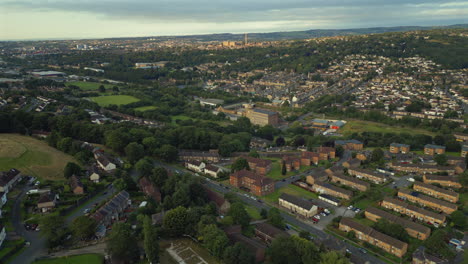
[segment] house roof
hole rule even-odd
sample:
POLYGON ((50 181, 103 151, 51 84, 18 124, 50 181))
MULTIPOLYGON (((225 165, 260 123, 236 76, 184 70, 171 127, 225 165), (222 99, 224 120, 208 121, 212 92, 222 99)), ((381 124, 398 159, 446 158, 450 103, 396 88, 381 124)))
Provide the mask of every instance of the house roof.
POLYGON ((427 144, 423 147, 425 148, 436 149, 441 149, 445 150, 446 147, 444 146, 431 144, 427 144))
POLYGON ((411 145, 396 143, 391 143, 390 146, 397 147, 404 147, 409 148, 410 146, 411 145))
POLYGON ((0 186, 4 186, 6 185, 16 177, 21 172, 18 170, 13 168, 8 171, 0 172, 0 186))
POLYGON ((271 237, 275 238, 279 236, 288 236, 288 233, 272 225, 265 222, 261 223, 259 223, 255 225, 255 229, 271 237))
POLYGON ((434 212, 430 211, 424 209, 407 203, 400 200, 388 197, 385 197, 383 201, 384 202, 390 203, 394 205, 399 206, 426 216, 431 217, 440 221, 445 221, 445 216, 441 214, 438 214, 434 212))
POLYGON ((249 178, 255 181, 255 184, 258 186, 262 186, 267 185, 273 183, 273 181, 272 179, 255 174, 254 172, 243 169, 244 170, 237 171, 230 175, 239 179, 244 178, 249 178))
POLYGON ((268 115, 275 115, 278 113, 276 112, 264 109, 258 108, 254 108, 253 111, 256 112, 268 115))
POLYGON ((380 173, 374 172, 369 170, 357 168, 353 169, 349 169, 349 171, 354 171, 360 173, 367 174, 377 178, 384 179, 385 179, 385 175, 380 173))
POLYGON ((456 177, 450 176, 431 175, 430 175, 424 175, 424 177, 428 180, 434 181, 438 181, 449 182, 458 183, 459 181, 456 177))
POLYGON ((295 205, 306 210, 310 210, 315 206, 316 206, 313 202, 297 197, 286 193, 282 193, 279 198, 295 205))
POLYGON ((363 144, 362 142, 354 139, 349 139, 351 140, 336 140, 335 142, 335 146, 338 145, 346 145, 347 143, 358 144, 363 144))
POLYGON ((357 179, 353 177, 346 176, 342 174, 338 173, 335 173, 330 177, 334 177, 340 180, 342 180, 346 181, 351 182, 357 185, 364 186, 367 188, 370 188, 370 184, 367 182, 360 180, 357 179))
POLYGON ((408 228, 416 231, 422 233, 430 233, 431 229, 427 227, 417 223, 405 219, 374 207, 370 207, 366 208, 366 212, 368 212, 377 216, 381 218, 383 218, 389 221, 400 225, 404 227, 404 228, 408 228))
POLYGON ((447 190, 442 188, 440 188, 431 184, 427 184, 422 182, 416 181, 413 186, 413 190, 415 186, 419 186, 424 188, 432 190, 436 192, 442 193, 446 195, 454 197, 458 197, 460 195, 456 192, 451 190, 447 190))
POLYGON ((329 183, 317 181, 317 182, 314 183, 314 185, 317 185, 323 188, 324 188, 337 192, 342 193, 346 195, 351 196, 353 195, 353 192, 336 186, 329 183))
POLYGON ((251 157, 245 157, 245 158, 248 162, 249 163, 253 163, 258 167, 269 167, 267 166, 271 165, 272 161, 270 160, 263 159, 251 157))
POLYGON ((400 193, 413 196, 419 198, 419 199, 430 203, 434 203, 442 206, 456 210, 457 210, 458 206, 455 204, 442 200, 437 199, 420 193, 412 190, 406 189, 401 189, 398 191, 398 195, 400 195, 400 193))
POLYGON ((205 166, 205 171, 206 171, 209 170, 207 171, 217 172, 222 169, 220 169, 220 168, 211 164, 209 164, 205 166))
POLYGON ((55 200, 55 193, 51 192, 45 192, 47 193, 42 193, 39 198, 38 200, 38 204, 51 202, 55 200))
POLYGON ((70 179, 70 186, 72 190, 73 190, 79 187, 83 188, 83 185, 81 181, 76 175, 72 175, 70 179))
POLYGON ((319 154, 314 152, 305 151, 301 153, 301 156, 302 158, 311 159, 314 157, 319 157, 319 154))

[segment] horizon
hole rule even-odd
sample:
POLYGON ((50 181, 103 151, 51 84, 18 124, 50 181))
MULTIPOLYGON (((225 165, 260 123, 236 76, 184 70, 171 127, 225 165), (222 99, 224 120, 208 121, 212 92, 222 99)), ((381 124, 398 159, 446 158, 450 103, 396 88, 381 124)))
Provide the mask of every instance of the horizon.
POLYGON ((185 0, 164 1, 134 0, 106 0, 86 1, 56 0, 52 1, 38 0, 33 2, 6 0, 0 4, 0 11, 3 15, 0 19, 0 41, 66 40, 147 37, 223 34, 228 33, 234 34, 300 31, 318 29, 349 29, 383 27, 414 26, 436 26, 468 23, 468 1, 446 0, 398 0, 390 2, 379 0, 372 1, 364 0, 355 0, 351 1, 335 0, 324 2, 317 0, 293 0, 287 3, 277 0, 262 0, 230 2, 217 2, 210 0, 189 1, 185 0))

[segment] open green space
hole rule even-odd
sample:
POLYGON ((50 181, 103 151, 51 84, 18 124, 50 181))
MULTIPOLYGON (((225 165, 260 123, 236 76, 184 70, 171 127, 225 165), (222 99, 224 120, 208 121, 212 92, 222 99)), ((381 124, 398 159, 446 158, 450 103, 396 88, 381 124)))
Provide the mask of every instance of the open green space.
POLYGON ((155 106, 143 106, 141 107, 134 108, 135 111, 139 111, 142 112, 150 110, 154 110, 158 108, 155 106))
POLYGON ((292 171, 288 172, 284 175, 282 175, 281 160, 282 159, 269 158, 267 159, 272 160, 272 165, 271 169, 267 174, 266 176, 274 180, 280 180, 294 175, 298 173, 299 172, 303 172, 310 168, 309 166, 301 166, 300 170, 298 171, 292 171))
POLYGON ((48 259, 40 260, 32 263, 37 264, 65 264, 63 263, 70 264, 100 264, 104 263, 104 259, 102 255, 96 254, 85 254, 81 255, 71 256, 65 257, 48 259))
POLYGON ((434 133, 423 129, 404 127, 392 126, 380 123, 367 121, 357 120, 351 120, 342 128, 338 132, 346 136, 348 136, 354 133, 368 132, 389 133, 399 133, 418 134, 422 134, 432 136, 436 135, 434 133))
POLYGON ((185 115, 177 115, 175 116, 171 116, 172 122, 174 124, 175 124, 177 120, 183 120, 181 121, 185 120, 194 119, 185 115))
MULTIPOLYGON (((459 152, 445 152, 445 155, 450 156, 456 157, 460 157, 461 155, 461 153, 459 152)), ((424 150, 419 150, 415 151, 411 151, 419 155, 425 155, 424 152, 424 150)))
POLYGON ((264 199, 268 202, 275 203, 277 203, 279 198, 282 193, 286 193, 292 195, 300 197, 307 199, 317 199, 318 195, 317 194, 301 188, 295 185, 290 184, 286 186, 276 190, 272 193, 265 196, 264 195, 264 199))
POLYGON ((93 82, 77 81, 73 81, 71 82, 66 82, 67 86, 74 85, 80 87, 81 90, 89 91, 94 90, 98 90, 98 88, 102 85, 104 85, 105 89, 113 89, 111 88, 117 85, 105 84, 97 82, 93 82))
POLYGON ((260 220, 261 218, 260 212, 255 208, 251 206, 245 206, 245 208, 247 212, 250 216, 252 219, 256 220, 260 220))
POLYGON ((106 96, 90 97, 91 100, 95 102, 100 106, 104 106, 103 107, 111 105, 111 104, 116 105, 124 105, 140 101, 140 100, 132 96, 126 95, 109 95, 111 96, 106 96))
POLYGON ((24 174, 39 177, 42 179, 57 180, 63 179, 63 172, 64 168, 68 162, 73 162, 78 163, 73 157, 47 145, 46 142, 30 137, 16 134, 0 134, 0 171, 4 171, 13 168, 20 170, 24 174))

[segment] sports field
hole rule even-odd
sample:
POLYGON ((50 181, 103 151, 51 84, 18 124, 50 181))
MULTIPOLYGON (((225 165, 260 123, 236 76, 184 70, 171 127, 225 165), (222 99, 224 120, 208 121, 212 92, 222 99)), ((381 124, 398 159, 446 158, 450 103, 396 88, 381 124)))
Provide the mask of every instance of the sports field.
POLYGON ((157 108, 156 106, 143 106, 141 107, 134 108, 135 111, 139 111, 143 112, 145 111, 158 109, 157 108))
POLYGON ((347 124, 341 129, 337 132, 346 136, 356 132, 356 133, 367 132, 391 133, 406 133, 414 135, 415 134, 423 134, 431 136, 435 136, 435 133, 423 129, 404 127, 392 126, 380 123, 367 121, 357 120, 352 120, 347 122, 347 124))
POLYGON ((66 84, 67 86, 72 85, 78 86, 82 90, 88 91, 93 90, 97 90, 102 84, 107 89, 113 89, 111 88, 115 85, 107 84, 106 84, 95 82, 76 81, 72 81, 74 82, 67 82, 66 84))
POLYGON ((132 96, 126 95, 110 95, 112 96, 107 96, 91 97, 90 99, 95 102, 99 105, 104 107, 112 104, 117 105, 123 105, 132 103, 140 101, 140 100, 132 96))
POLYGON ((0 171, 8 170, 12 168, 15 168, 21 171, 25 174, 47 179, 54 180, 63 179, 63 172, 65 165, 69 162, 77 162, 73 157, 47 145, 46 142, 30 137, 16 134, 0 134, 0 171))
POLYGON ((100 264, 104 263, 104 260, 103 256, 96 254, 82 254, 84 255, 79 255, 66 257, 56 258, 41 260, 34 262, 34 264, 64 264, 62 263, 71 264, 100 264))

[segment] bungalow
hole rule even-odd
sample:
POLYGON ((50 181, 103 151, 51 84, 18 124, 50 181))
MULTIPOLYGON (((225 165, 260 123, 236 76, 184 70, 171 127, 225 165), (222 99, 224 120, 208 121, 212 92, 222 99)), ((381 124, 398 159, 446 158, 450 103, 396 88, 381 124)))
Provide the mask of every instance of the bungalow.
POLYGON ((22 176, 19 170, 14 169, 10 169, 9 171, 0 172, 0 192, 3 192, 8 193, 15 184, 21 180, 21 176, 22 176))
POLYGON ((409 201, 415 203, 431 208, 435 210, 443 212, 447 214, 451 214, 452 213, 458 209, 458 205, 441 200, 433 198, 429 196, 424 195, 417 192, 406 189, 400 189, 397 195, 401 198, 409 201))
POLYGON ((81 181, 76 175, 72 175, 70 179, 70 187, 73 193, 76 194, 84 194, 84 187, 81 181))
POLYGON ((301 165, 301 160, 299 157, 289 156, 283 156, 282 159, 283 163, 286 167, 286 171, 289 172, 295 170, 299 170, 301 165))
POLYGON ((353 192, 333 185, 328 183, 317 181, 313 184, 312 189, 312 191, 322 194, 326 194, 348 200, 352 198, 353 194, 353 192))
POLYGON ((305 151, 301 153, 301 165, 306 166, 311 166, 312 164, 317 165, 319 161, 319 154, 314 152, 305 151))
POLYGON ((204 169, 204 173, 214 178, 218 178, 219 173, 223 172, 223 170, 219 167, 215 166, 211 164, 207 164, 204 169))
POLYGON ((455 192, 451 190, 447 190, 433 185, 420 182, 415 182, 413 185, 413 189, 416 191, 424 193, 435 197, 441 199, 454 203, 458 202, 459 198, 459 193, 455 192))
POLYGON ((263 222, 265 223, 259 223, 255 225, 255 230, 254 228, 255 236, 268 244, 271 244, 274 239, 279 237, 282 236, 289 236, 289 234, 282 230, 270 224, 263 222))
POLYGON ((399 153, 406 154, 410 152, 410 145, 405 144, 393 143, 391 144, 390 145, 390 153, 396 154, 399 153))
POLYGON ((433 184, 435 183, 445 187, 458 188, 462 188, 462 186, 457 178, 453 176, 447 176, 429 175, 423 175, 423 181, 424 183, 433 184))
POLYGON ((45 192, 47 193, 42 193, 39 198, 37 205, 37 208, 42 212, 44 213, 49 211, 56 207, 57 201, 57 196, 55 193, 51 192, 45 192))
POLYGON ((301 216, 307 218, 309 218, 317 214, 318 210, 318 207, 313 203, 309 201, 286 193, 282 193, 280 196, 278 201, 280 206, 287 209, 292 213, 296 213, 301 216))
POLYGON ((424 153, 427 155, 432 155, 430 156, 437 154, 444 154, 445 152, 446 147, 444 146, 430 144, 426 144, 424 147, 424 153))
POLYGON ((431 223, 439 225, 443 225, 446 220, 445 214, 438 214, 434 212, 423 209, 413 205, 409 204, 397 199, 387 197, 381 202, 381 206, 385 208, 390 209, 396 212, 400 213, 427 223, 431 223))
POLYGON ((206 165, 203 161, 191 160, 193 161, 189 161, 185 162, 185 167, 189 170, 200 173, 203 172, 204 169, 206 165))
POLYGON ((262 175, 266 175, 271 169, 272 164, 271 160, 262 159, 258 158, 250 157, 245 157, 245 158, 247 161, 251 170, 256 172, 258 174, 262 175))

